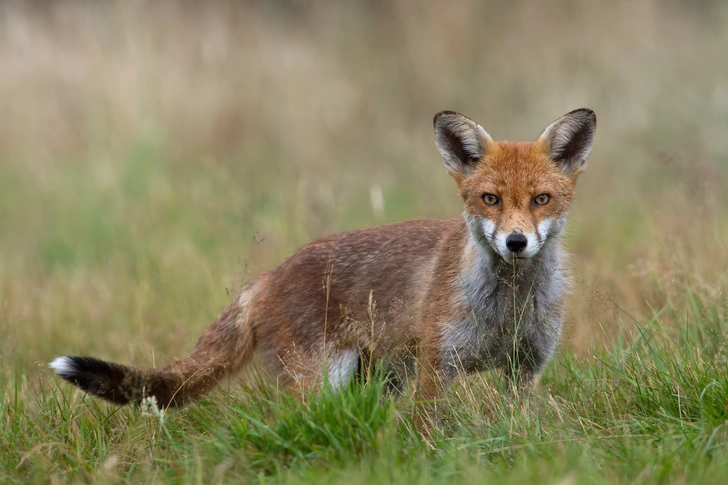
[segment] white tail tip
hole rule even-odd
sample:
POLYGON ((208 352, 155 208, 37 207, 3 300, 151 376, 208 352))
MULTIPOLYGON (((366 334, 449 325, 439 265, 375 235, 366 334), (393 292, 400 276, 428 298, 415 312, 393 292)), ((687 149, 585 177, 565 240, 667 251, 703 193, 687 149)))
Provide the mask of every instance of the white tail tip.
POLYGON ((48 364, 50 368, 56 372, 59 376, 63 377, 67 377, 73 375, 77 370, 73 364, 73 360, 71 358, 64 356, 58 357, 48 364))

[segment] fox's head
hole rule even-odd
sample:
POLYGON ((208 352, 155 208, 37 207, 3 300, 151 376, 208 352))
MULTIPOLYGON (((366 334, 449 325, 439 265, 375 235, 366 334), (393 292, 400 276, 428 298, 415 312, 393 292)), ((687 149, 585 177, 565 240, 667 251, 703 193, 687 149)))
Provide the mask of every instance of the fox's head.
POLYGON ((465 218, 472 236, 484 246, 489 247, 507 261, 535 256, 549 239, 559 236, 564 228, 568 210, 579 174, 586 168, 588 156, 592 148, 597 118, 592 110, 578 109, 563 116, 548 126, 536 142, 495 142, 482 127, 466 117, 451 111, 439 112, 434 119, 436 143, 448 171, 455 179, 465 206, 465 218))

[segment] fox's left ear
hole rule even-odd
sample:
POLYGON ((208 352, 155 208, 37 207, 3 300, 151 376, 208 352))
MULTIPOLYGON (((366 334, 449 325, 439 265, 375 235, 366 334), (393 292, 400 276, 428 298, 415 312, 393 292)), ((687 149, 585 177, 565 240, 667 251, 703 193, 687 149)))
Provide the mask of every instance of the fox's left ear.
POLYGON ((547 152, 566 175, 576 175, 586 168, 588 157, 593 145, 596 126, 596 116, 592 110, 583 108, 575 110, 563 116, 548 126, 539 139, 544 145, 547 152))

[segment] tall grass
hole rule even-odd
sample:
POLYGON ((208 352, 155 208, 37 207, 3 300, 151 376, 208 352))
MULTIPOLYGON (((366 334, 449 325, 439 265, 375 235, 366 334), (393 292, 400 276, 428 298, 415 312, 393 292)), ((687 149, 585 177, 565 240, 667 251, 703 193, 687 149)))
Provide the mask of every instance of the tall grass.
POLYGON ((541 483, 721 483, 727 468, 728 377, 723 345, 716 341, 715 333, 727 330, 724 318, 714 315, 697 324, 703 313, 702 301, 695 300, 695 311, 685 316, 693 325, 671 336, 660 329, 659 317, 643 327, 637 337, 616 344, 613 352, 597 351, 589 359, 567 354, 547 367, 543 388, 520 407, 499 390, 488 374, 472 376, 450 389, 447 411, 438 425, 423 437, 413 425, 413 402, 406 398, 396 400, 383 394, 386 384, 377 373, 368 383, 355 383, 336 393, 329 388, 297 398, 268 387, 228 389, 182 411, 164 412, 151 405, 118 409, 51 381, 35 386, 16 378, 15 387, 1 391, 0 434, 4 448, 0 464, 0 477, 6 483, 53 482, 130 483, 140 482, 225 483, 232 481, 394 483, 478 483, 495 479, 511 483, 530 481, 541 483))
POLYGON ((229 482, 237 479, 293 482, 456 482, 504 481, 689 483, 718 481, 725 471, 726 355, 726 286, 728 211, 723 202, 727 179, 728 64, 721 61, 728 38, 728 8, 718 2, 639 1, 589 2, 367 2, 303 3, 124 1, 98 3, 68 0, 55 2, 7 2, 0 5, 0 353, 0 478, 7 482, 229 482), (479 122, 497 139, 534 139, 555 117, 583 105, 598 115, 597 142, 571 213, 568 239, 574 279, 564 342, 529 409, 513 405, 493 375, 472 376, 452 387, 446 418, 432 436, 424 438, 411 428, 411 400, 382 398, 377 383, 295 402, 270 390, 224 390, 197 406, 175 413, 110 408, 76 393, 52 379, 44 364, 57 354, 80 353, 141 365, 158 365, 184 354, 244 280, 277 264, 301 244, 327 233, 405 219, 457 216, 462 207, 434 148, 431 121, 434 112, 454 108, 479 122))

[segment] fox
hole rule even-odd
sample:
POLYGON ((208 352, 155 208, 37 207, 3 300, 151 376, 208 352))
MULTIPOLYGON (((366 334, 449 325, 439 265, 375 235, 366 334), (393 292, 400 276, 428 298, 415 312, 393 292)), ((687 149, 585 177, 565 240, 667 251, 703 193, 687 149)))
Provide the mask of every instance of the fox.
POLYGON ((584 108, 569 112, 548 125, 539 138, 531 142, 496 141, 478 124, 455 111, 441 111, 434 116, 435 143, 447 172, 454 178, 463 206, 462 216, 446 220, 412 220, 325 236, 300 248, 273 270, 261 274, 243 286, 185 357, 157 369, 127 366, 90 357, 60 356, 48 364, 57 375, 91 395, 119 405, 153 399, 162 407, 179 407, 198 400, 223 380, 238 375, 256 356, 281 389, 308 389, 327 384, 337 389, 351 382, 364 366, 377 361, 390 370, 399 389, 411 379, 418 402, 438 402, 457 375, 499 369, 510 385, 531 389, 558 347, 569 286, 568 265, 562 239, 577 180, 585 168, 595 139, 596 117, 592 110, 584 108))

